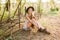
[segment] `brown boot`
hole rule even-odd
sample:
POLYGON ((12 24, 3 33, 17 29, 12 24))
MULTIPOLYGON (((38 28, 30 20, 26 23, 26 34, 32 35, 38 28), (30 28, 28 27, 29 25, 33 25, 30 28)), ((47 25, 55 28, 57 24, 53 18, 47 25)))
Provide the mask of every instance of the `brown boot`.
POLYGON ((38 31, 43 32, 49 34, 51 33, 49 32, 45 29, 40 28, 38 31))

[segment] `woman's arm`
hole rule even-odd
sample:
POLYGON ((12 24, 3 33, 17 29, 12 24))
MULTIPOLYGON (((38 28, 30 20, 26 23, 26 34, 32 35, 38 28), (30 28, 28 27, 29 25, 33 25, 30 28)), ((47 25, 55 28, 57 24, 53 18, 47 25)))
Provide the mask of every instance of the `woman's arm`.
POLYGON ((28 16, 27 14, 26 16, 27 20, 29 20, 32 24, 32 21, 28 16))
POLYGON ((31 22, 33 25, 38 26, 37 23, 35 19, 31 19, 27 16, 29 15, 26 15, 27 20, 31 22))

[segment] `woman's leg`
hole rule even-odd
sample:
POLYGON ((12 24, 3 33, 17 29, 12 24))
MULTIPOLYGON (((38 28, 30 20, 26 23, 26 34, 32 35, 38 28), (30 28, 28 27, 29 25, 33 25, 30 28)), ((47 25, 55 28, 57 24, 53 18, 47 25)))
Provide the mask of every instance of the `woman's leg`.
POLYGON ((40 29, 40 28, 45 29, 41 24, 38 24, 40 23, 36 21, 38 20, 32 19, 32 24, 40 29))
POLYGON ((32 31, 33 32, 35 33, 39 30, 38 25, 34 19, 32 19, 32 24, 34 25, 32 31))
POLYGON ((34 19, 33 18, 32 22, 34 26, 35 30, 34 32, 37 32, 39 30, 45 33, 49 34, 51 33, 47 31, 46 28, 45 28, 34 19))
POLYGON ((27 25, 28 28, 30 28, 32 24, 33 23, 28 22, 27 25))
POLYGON ((27 25, 28 29, 29 27, 31 31, 32 32, 36 33, 38 31, 38 27, 34 26, 37 24, 34 25, 33 23, 28 22, 27 25))

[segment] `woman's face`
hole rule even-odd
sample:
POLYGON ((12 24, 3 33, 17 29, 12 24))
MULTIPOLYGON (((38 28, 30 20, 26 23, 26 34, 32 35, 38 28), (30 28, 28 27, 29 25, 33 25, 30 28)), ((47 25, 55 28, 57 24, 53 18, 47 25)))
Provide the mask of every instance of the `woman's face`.
POLYGON ((30 15, 33 11, 31 7, 28 11, 28 12, 30 15))

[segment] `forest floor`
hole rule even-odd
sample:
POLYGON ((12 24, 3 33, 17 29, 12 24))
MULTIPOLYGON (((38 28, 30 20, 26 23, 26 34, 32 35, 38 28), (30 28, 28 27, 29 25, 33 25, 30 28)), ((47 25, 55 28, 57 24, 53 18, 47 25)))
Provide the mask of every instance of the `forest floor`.
POLYGON ((48 16, 42 16, 41 19, 37 20, 51 33, 50 35, 40 32, 38 32, 35 34, 32 33, 32 34, 28 31, 22 31, 20 30, 13 34, 14 36, 13 35, 14 40, 60 40, 60 18, 58 17, 50 16, 46 17, 48 16))

